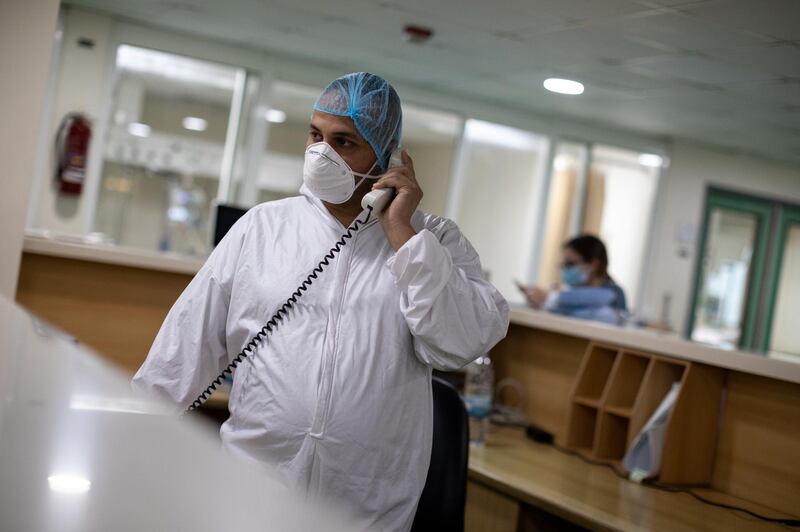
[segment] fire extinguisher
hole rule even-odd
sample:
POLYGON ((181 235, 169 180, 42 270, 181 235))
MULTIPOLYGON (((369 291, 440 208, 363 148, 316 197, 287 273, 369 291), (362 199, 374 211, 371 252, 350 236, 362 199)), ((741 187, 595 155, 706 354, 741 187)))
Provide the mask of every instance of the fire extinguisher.
POLYGON ((71 195, 80 195, 86 171, 88 151, 91 138, 91 123, 87 116, 81 113, 70 113, 64 117, 59 126, 56 136, 56 147, 57 167, 56 178, 59 184, 60 192, 71 195))

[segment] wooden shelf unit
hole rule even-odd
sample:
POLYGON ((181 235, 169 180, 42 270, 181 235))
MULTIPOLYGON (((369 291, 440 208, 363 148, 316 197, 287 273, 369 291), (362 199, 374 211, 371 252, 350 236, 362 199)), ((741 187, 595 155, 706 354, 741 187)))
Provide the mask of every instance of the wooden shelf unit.
POLYGON ((564 445, 595 459, 618 464, 636 436, 672 387, 673 383, 680 382, 681 388, 667 423, 659 480, 666 483, 690 485, 708 485, 712 476, 724 374, 722 370, 701 364, 638 352, 615 346, 591 342, 584 355, 572 388, 564 445))

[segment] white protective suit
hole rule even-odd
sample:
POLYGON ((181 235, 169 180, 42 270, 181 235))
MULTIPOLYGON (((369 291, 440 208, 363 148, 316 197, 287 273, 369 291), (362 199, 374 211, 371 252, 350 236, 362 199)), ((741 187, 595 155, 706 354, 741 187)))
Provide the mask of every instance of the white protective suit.
MULTIPOLYGON (((230 417, 220 429, 224 445, 237 455, 272 466, 280 480, 312 497, 332 498, 350 507, 373 530, 409 530, 426 479, 432 440, 431 368, 457 369, 488 351, 507 333, 509 306, 497 290, 484 279, 477 253, 452 221, 417 212, 411 221, 418 233, 395 254, 375 216, 360 229, 296 304, 290 314, 256 351, 256 355, 237 368, 230 397, 230 417)), ((346 230, 319 201, 302 188, 305 195, 255 206, 235 224, 171 309, 133 383, 184 407, 196 397, 266 322, 346 230)))

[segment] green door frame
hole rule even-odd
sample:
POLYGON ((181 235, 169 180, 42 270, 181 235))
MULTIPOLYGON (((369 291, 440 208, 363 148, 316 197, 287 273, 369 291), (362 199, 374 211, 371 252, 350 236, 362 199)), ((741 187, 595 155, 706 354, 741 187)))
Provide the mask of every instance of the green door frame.
POLYGON ((686 334, 690 339, 695 323, 695 316, 700 296, 700 288, 703 284, 703 265, 708 243, 708 230, 711 213, 715 208, 755 215, 757 220, 753 253, 749 267, 741 334, 739 341, 739 348, 753 348, 757 319, 757 313, 759 300, 758 293, 760 281, 764 272, 769 237, 770 219, 773 202, 756 198, 714 187, 708 187, 706 196, 702 227, 700 247, 695 266, 695 278, 692 289, 691 308, 687 323, 686 334))
POLYGON ((776 299, 779 287, 781 271, 785 252, 787 236, 792 225, 800 225, 800 207, 785 205, 781 205, 778 217, 775 245, 775 255, 770 264, 767 290, 765 326, 765 331, 757 347, 764 352, 769 351, 771 342, 772 330, 776 299))

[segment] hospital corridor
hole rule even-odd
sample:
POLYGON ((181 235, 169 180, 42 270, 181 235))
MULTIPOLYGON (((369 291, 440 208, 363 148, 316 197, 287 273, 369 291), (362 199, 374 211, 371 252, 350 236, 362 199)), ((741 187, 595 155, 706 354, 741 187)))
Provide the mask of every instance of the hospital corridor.
POLYGON ((790 0, 463 0, 304 0, 1 0, 0 10, 0 156, 4 171, 0 212, 0 532, 279 531, 518 532, 622 531, 715 532, 800 529, 800 5, 790 0))

